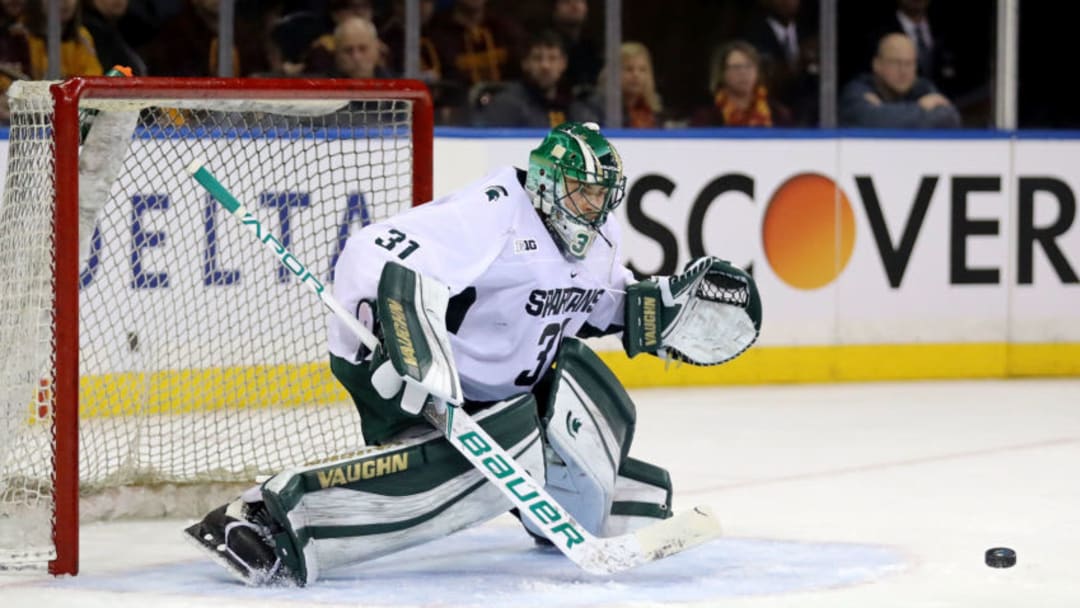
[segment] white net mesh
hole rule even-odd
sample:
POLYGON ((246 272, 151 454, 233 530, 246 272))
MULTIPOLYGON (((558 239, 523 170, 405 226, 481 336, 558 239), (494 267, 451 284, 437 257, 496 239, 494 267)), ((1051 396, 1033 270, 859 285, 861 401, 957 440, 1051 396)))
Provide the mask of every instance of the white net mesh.
MULTIPOLYGON (((346 103, 231 102, 228 111, 204 109, 222 102, 175 102, 172 107, 140 107, 133 102, 102 103, 80 158, 81 214, 94 227, 81 268, 80 305, 80 484, 83 495, 103 493, 120 486, 252 481, 292 465, 348 453, 362 446, 358 416, 328 371, 323 308, 222 208, 184 171, 187 164, 199 159, 311 269, 328 282, 335 257, 352 227, 394 214, 411 205, 413 152, 411 102, 389 99, 346 103), (103 159, 122 158, 115 181, 103 159), (96 148, 95 135, 113 134, 96 148)), ((52 467, 51 397, 53 181, 52 104, 43 82, 29 84, 12 94, 13 121, 3 203, 0 207, 0 389, 0 563, 48 559, 52 554, 50 538, 52 467)))
POLYGON ((52 522, 51 422, 47 399, 52 365, 51 349, 52 261, 52 208, 40 201, 54 191, 53 176, 42 160, 53 158, 53 146, 46 120, 51 114, 51 99, 39 97, 25 100, 11 99, 12 117, 3 203, 0 207, 0 341, 0 473, 0 554, 15 563, 55 557, 51 542, 52 522))

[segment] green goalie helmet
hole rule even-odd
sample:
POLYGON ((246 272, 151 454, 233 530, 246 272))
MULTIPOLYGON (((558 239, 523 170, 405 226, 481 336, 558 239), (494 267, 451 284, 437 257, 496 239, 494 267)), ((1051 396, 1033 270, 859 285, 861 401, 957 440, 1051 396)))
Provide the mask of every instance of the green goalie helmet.
POLYGON ((608 140, 602 136, 597 124, 569 122, 554 128, 531 154, 525 187, 534 205, 542 214, 557 243, 567 257, 580 260, 584 258, 609 214, 622 200, 625 190, 625 181, 621 157, 608 140))

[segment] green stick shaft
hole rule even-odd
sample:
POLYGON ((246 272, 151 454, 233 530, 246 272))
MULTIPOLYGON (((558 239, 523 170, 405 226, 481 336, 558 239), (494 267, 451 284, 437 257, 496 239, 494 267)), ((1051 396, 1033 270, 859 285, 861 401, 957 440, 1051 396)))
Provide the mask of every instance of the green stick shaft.
POLYGON ((297 276, 301 283, 310 288, 331 311, 347 324, 366 346, 373 351, 378 344, 377 338, 352 315, 345 311, 319 279, 297 258, 256 218, 249 213, 244 207, 200 162, 196 161, 187 167, 188 172, 224 207, 243 224, 265 245, 273 252, 281 264, 297 276))

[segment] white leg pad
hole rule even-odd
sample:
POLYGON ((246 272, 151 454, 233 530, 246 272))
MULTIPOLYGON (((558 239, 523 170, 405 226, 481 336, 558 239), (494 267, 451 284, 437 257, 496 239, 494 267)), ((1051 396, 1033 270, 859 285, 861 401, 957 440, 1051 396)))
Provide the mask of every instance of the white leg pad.
MULTIPOLYGON (((279 555, 301 581, 311 582, 333 567, 369 560, 433 540, 483 522, 509 510, 513 505, 456 451, 438 431, 431 431, 398 444, 386 446, 352 459, 284 472, 265 482, 261 493, 273 517, 286 528, 283 534, 274 536, 279 555), (289 555, 302 550, 302 555, 289 555)), ((524 395, 492 406, 475 415, 478 422, 542 484, 544 477, 543 451, 532 395, 524 395)))
POLYGON ((550 404, 550 416, 546 431, 549 446, 547 483, 545 487, 590 533, 597 534, 603 528, 614 494, 617 472, 621 456, 621 440, 612 431, 598 405, 582 388, 572 374, 563 374, 554 391, 550 404))
MULTIPOLYGON (((628 457, 636 420, 636 412, 632 402, 613 374, 592 351, 579 340, 569 339, 562 344, 548 396, 544 421, 547 444, 547 490, 590 532, 599 536, 607 536, 670 516, 671 482, 664 469, 628 457)), ((533 533, 538 532, 526 522, 526 527, 533 533)))

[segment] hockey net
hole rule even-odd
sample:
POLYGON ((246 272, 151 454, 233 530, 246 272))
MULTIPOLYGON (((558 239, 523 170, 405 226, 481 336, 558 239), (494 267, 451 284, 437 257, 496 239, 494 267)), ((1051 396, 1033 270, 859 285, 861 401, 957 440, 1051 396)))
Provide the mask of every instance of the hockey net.
POLYGON ((229 492, 287 467, 352 453, 363 446, 355 409, 328 372, 324 310, 225 212, 185 173, 185 165, 199 159, 309 267, 326 279, 349 231, 431 198, 431 101, 421 85, 407 81, 333 81, 87 78, 56 83, 18 82, 9 93, 12 117, 4 195, 0 208, 0 519, 0 569, 48 564, 53 573, 77 572, 79 501, 84 519, 117 516, 199 515, 229 492))

